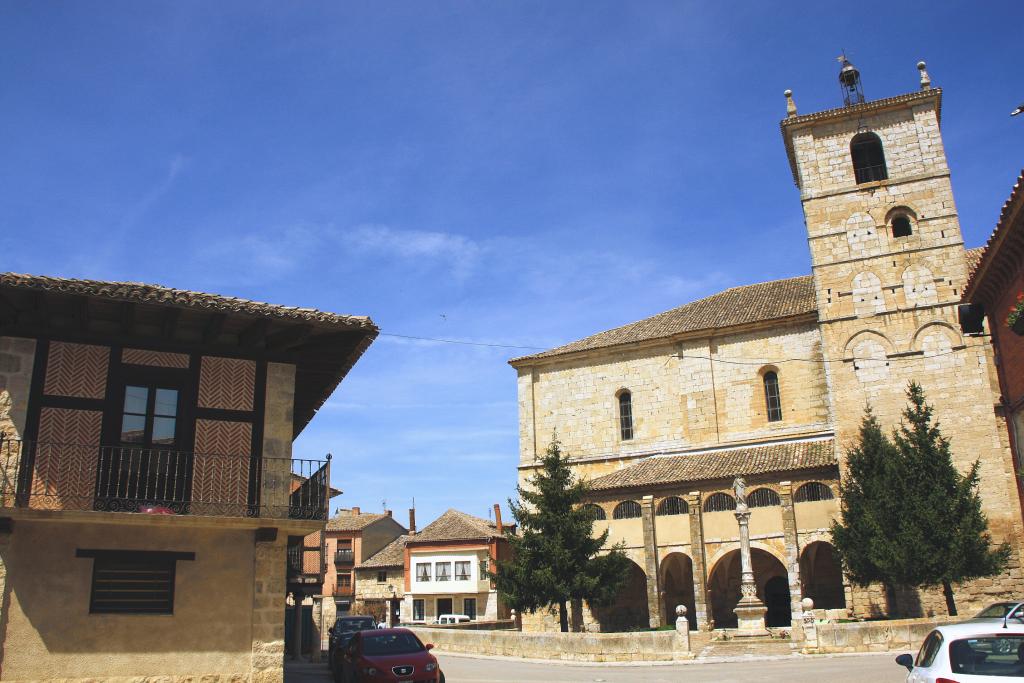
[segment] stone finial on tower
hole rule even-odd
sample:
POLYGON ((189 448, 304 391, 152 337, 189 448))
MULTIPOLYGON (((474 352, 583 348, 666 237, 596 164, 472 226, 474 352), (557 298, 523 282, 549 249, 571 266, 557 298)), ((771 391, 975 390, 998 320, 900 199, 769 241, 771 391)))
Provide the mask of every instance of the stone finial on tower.
POLYGON ((931 80, 926 68, 926 62, 922 60, 917 63, 917 67, 920 73, 920 90, 926 90, 931 88, 931 80))
POLYGON ((792 90, 788 89, 784 91, 784 95, 787 101, 786 105, 787 117, 795 117, 797 114, 797 109, 794 101, 792 97, 792 90))

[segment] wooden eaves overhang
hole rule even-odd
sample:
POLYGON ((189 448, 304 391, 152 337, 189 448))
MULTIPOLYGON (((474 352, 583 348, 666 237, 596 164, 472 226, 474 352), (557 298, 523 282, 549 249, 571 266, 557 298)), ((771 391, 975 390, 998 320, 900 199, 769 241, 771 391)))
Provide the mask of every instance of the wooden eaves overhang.
POLYGON ((293 364, 296 368, 294 415, 294 437, 304 428, 380 332, 370 317, 341 315, 308 308, 290 307, 140 283, 112 282, 5 273, 0 273, 0 336, 15 336, 83 343, 106 344, 293 364))
MULTIPOLYGON (((1021 265, 1024 261, 1024 171, 1022 171, 1009 197, 1004 205, 995 229, 989 239, 982 255, 970 274, 963 295, 963 301, 992 305, 1001 298, 1007 287, 1011 286, 1021 269, 1021 265)), ((993 321, 996 325, 1004 321, 993 321)))

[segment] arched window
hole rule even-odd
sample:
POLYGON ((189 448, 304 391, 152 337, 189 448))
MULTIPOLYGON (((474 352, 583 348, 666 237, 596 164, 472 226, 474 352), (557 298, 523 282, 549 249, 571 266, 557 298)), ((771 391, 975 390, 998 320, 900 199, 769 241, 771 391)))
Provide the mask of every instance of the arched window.
POLYGON ((764 389, 766 398, 767 418, 769 422, 781 421, 783 416, 782 414, 781 401, 777 373, 773 371, 769 371, 763 374, 764 389))
POLYGON ((910 237, 913 232, 911 220, 906 214, 896 214, 891 221, 891 226, 892 236, 895 238, 910 237))
POLYGON ((801 502, 815 502, 819 501, 830 500, 834 498, 831 488, 824 484, 819 482, 809 482, 799 487, 794 495, 794 501, 798 503, 801 502))
POLYGON ((613 519, 628 519, 641 517, 641 508, 640 504, 634 501, 623 501, 616 506, 613 511, 613 519))
POLYGON ((619 407, 620 435, 622 440, 629 440, 633 438, 633 427, 632 414, 631 393, 627 390, 623 390, 618 394, 619 407))
POLYGON ((753 508, 762 507, 777 506, 781 505, 781 501, 778 495, 774 490, 767 488, 759 488, 750 493, 747 498, 748 507, 753 508))
POLYGON ((606 514, 603 508, 595 504, 587 504, 582 507, 590 516, 593 521, 606 520, 606 514))
POLYGON ((869 132, 857 134, 852 140, 850 146, 852 160, 857 184, 886 180, 888 177, 884 153, 881 140, 877 134, 869 132))
POLYGON ((703 508, 704 512, 714 512, 735 510, 736 506, 735 498, 728 494, 719 492, 711 495, 705 500, 703 508))
POLYGON ((688 503, 684 500, 676 496, 672 496, 665 499, 659 504, 656 511, 656 515, 661 516, 689 514, 689 510, 688 503))

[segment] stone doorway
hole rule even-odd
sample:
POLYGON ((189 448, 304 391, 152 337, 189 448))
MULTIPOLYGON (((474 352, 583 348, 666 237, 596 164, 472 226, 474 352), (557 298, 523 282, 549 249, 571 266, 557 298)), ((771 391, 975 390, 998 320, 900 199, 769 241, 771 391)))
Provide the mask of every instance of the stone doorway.
POLYGON ((808 544, 803 550, 800 557, 800 573, 803 597, 809 597, 814 601, 815 609, 842 609, 846 607, 845 593, 840 565, 832 545, 827 542, 819 541, 808 544))

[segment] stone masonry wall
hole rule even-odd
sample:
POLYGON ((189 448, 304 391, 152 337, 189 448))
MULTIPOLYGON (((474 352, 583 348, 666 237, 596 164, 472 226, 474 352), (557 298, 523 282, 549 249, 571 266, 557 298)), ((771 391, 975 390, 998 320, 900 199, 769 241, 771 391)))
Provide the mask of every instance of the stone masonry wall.
MULTIPOLYGON (((965 338, 960 333, 956 312, 966 280, 967 266, 934 100, 919 101, 892 110, 808 124, 792 133, 812 259, 840 458, 856 439, 864 408, 869 405, 886 429, 898 426, 906 401, 905 391, 911 379, 922 385, 961 472, 980 460, 980 493, 994 540, 1011 542, 1016 552, 1005 576, 976 582, 956 588, 958 604, 966 613, 995 598, 1024 591, 1020 554, 1023 526, 1013 464, 995 409, 998 402, 991 350, 985 338, 965 338), (859 185, 855 182, 849 148, 851 138, 866 128, 882 138, 889 180, 859 185), (911 217, 912 235, 895 238, 890 220, 899 212, 911 217)), ((926 591, 896 598, 902 609, 921 614, 941 614, 946 610, 939 591, 926 591)), ((881 589, 853 589, 854 613, 865 616, 886 611, 881 589)))
MULTIPOLYGON (((742 331, 712 339, 702 338, 625 350, 608 350, 519 370, 521 465, 528 466, 542 455, 556 430, 565 452, 572 458, 622 458, 659 451, 702 448, 740 440, 777 438, 827 430, 830 424, 826 380, 814 363, 781 363, 782 358, 820 358, 820 337, 815 323, 784 323, 768 329, 742 331), (767 422, 762 372, 769 368, 778 372, 784 417, 780 422, 767 422), (632 394, 634 438, 624 441, 620 437, 617 392, 627 388, 632 394), (723 362, 743 359, 743 364, 710 361, 711 357, 723 362), (763 364, 746 364, 761 359, 763 364)), ((607 466, 594 465, 593 475, 604 474, 607 466)))

